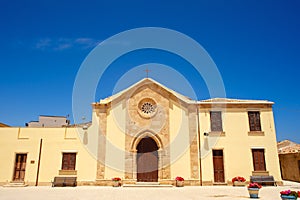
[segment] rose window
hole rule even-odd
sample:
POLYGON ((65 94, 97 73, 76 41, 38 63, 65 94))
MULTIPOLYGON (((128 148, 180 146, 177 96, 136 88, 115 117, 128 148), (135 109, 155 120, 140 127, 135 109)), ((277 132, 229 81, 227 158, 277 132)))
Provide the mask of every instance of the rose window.
POLYGON ((152 104, 148 102, 144 102, 146 103, 142 104, 141 109, 143 113, 148 114, 153 113, 155 110, 154 104, 153 106, 152 104))
POLYGON ((153 99, 149 98, 145 98, 141 100, 138 105, 138 111, 141 116, 145 118, 149 118, 154 116, 155 115, 157 106, 155 101, 153 99))

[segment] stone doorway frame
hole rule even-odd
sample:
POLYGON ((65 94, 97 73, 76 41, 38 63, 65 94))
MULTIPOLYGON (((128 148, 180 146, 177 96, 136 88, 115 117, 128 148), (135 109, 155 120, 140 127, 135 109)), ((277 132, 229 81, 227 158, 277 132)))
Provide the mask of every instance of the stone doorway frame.
POLYGON ((153 139, 156 143, 158 148, 157 153, 158 151, 158 182, 163 179, 169 178, 170 174, 170 155, 168 154, 166 149, 164 149, 164 146, 161 139, 158 134, 153 133, 151 130, 145 130, 135 135, 134 137, 128 136, 129 138, 126 139, 126 143, 125 166, 125 179, 130 180, 137 182, 137 146, 142 139, 146 137, 149 137, 153 139))

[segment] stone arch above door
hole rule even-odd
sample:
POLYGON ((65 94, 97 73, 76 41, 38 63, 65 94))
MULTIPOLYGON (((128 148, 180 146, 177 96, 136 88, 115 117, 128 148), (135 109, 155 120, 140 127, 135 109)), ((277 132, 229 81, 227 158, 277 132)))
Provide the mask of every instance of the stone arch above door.
POLYGON ((133 182, 137 181, 137 164, 138 148, 137 150, 138 145, 142 139, 146 138, 150 138, 155 142, 157 146, 158 166, 158 181, 162 180, 163 179, 169 179, 171 178, 170 167, 170 157, 169 148, 164 147, 169 145, 168 144, 164 144, 163 140, 160 137, 160 135, 154 133, 150 130, 146 130, 139 133, 134 136, 134 137, 127 135, 125 149, 126 147, 125 160, 125 179, 135 181, 133 182))
POLYGON ((146 130, 148 131, 144 131, 136 135, 133 139, 130 146, 130 151, 137 151, 137 146, 142 139, 148 137, 152 138, 156 143, 158 147, 158 151, 159 150, 163 149, 163 144, 161 139, 158 135, 151 132, 152 131, 146 130))

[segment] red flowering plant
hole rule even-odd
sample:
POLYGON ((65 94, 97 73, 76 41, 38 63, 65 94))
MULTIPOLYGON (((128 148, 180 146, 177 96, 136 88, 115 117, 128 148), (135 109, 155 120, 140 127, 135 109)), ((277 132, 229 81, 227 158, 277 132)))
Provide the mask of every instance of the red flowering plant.
POLYGON ((293 196, 297 198, 298 197, 300 197, 300 191, 296 192, 297 191, 285 190, 280 192, 281 196, 284 195, 289 196, 293 196))
POLYGON ((113 180, 111 181, 121 181, 121 178, 117 177, 115 177, 111 179, 113 180))
POLYGON ((174 179, 177 181, 184 181, 184 178, 183 178, 179 176, 178 176, 174 179))
POLYGON ((244 182, 247 180, 243 177, 237 176, 238 177, 234 177, 232 180, 232 184, 233 183, 236 181, 240 182, 244 182))
POLYGON ((249 183, 248 188, 256 188, 260 189, 262 186, 259 184, 255 182, 253 183, 249 183))

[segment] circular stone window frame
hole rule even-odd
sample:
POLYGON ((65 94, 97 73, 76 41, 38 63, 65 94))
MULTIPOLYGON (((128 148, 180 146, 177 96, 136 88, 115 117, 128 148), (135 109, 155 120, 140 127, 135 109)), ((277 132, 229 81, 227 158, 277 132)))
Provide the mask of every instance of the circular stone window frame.
POLYGON ((143 99, 139 101, 138 106, 138 112, 141 117, 148 119, 154 117, 157 112, 157 104, 155 100, 151 98, 147 97, 148 98, 143 98, 143 99), (151 110, 148 111, 152 111, 148 113, 143 110, 143 106, 145 106, 145 104, 149 104, 150 107, 152 107, 153 111, 151 110))

